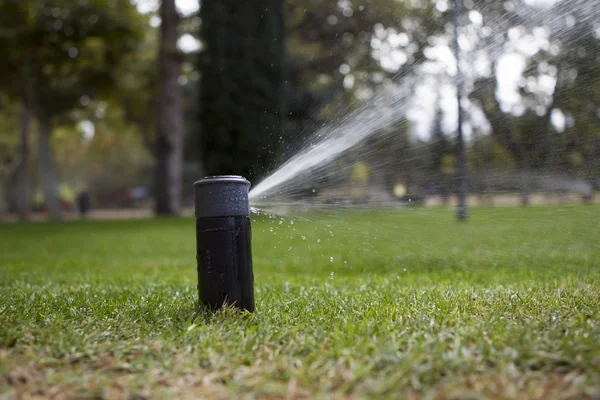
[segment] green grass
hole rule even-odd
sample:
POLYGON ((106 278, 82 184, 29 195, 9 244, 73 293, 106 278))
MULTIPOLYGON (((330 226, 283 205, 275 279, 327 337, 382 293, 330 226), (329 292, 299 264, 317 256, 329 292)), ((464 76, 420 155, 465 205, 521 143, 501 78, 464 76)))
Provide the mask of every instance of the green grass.
POLYGON ((599 398, 600 389, 600 210, 598 206, 474 209, 469 224, 455 223, 452 210, 418 208, 396 211, 309 214, 293 219, 260 217, 252 224, 257 311, 251 314, 223 310, 214 314, 197 309, 194 221, 190 219, 0 225, 0 396, 32 395, 66 397, 171 397, 175 398, 270 397, 506 398, 599 398))

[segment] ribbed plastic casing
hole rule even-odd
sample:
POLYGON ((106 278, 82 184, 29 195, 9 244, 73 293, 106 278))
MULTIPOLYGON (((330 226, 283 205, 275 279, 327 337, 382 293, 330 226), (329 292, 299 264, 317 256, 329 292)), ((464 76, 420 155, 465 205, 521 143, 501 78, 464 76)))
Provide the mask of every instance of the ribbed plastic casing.
POLYGON ((254 281, 252 265, 250 211, 248 199, 249 182, 240 176, 216 176, 202 179, 195 183, 195 205, 197 252, 198 286, 200 303, 212 309, 216 309, 224 305, 230 305, 250 311, 254 311, 254 281))

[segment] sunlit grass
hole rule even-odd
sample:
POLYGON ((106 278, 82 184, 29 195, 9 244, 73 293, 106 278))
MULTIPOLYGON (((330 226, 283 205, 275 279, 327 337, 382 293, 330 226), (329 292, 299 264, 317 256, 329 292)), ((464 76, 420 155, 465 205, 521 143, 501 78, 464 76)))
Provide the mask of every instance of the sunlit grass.
POLYGON ((190 219, 14 225, 0 225, 0 393, 76 396, 216 397, 237 395, 265 397, 366 396, 464 398, 478 392, 494 398, 556 398, 600 395, 600 208, 596 206, 474 209, 469 224, 455 223, 452 210, 411 209, 394 211, 327 213, 280 218, 254 217, 253 242, 257 313, 245 314, 225 310, 213 315, 197 308, 194 224, 190 219))

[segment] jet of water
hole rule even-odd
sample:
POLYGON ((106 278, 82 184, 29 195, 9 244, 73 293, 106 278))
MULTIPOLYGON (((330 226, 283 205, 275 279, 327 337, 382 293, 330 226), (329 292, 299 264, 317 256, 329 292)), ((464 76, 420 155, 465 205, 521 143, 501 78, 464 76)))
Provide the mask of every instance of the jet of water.
POLYGON ((408 83, 408 78, 402 86, 384 86, 368 101, 364 102, 358 109, 349 113, 330 125, 322 128, 315 135, 315 142, 306 146, 284 163, 272 174, 262 181, 250 191, 249 197, 252 204, 258 205, 267 200, 269 196, 282 195, 290 191, 290 185, 291 181, 296 188, 299 184, 298 180, 304 181, 312 176, 321 168, 345 151, 362 143, 369 137, 377 134, 380 130, 390 126, 405 118, 405 112, 408 105, 408 91, 404 89, 408 83))

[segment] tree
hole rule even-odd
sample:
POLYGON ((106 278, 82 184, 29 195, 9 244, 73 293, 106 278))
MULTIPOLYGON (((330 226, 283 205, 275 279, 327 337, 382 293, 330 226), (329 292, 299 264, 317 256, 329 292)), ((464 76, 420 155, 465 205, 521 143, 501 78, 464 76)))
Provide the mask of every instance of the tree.
POLYGON ((178 32, 177 27, 179 18, 175 5, 175 0, 162 0, 159 53, 159 90, 157 132, 154 152, 156 160, 154 191, 156 203, 155 210, 157 214, 174 215, 179 213, 181 196, 181 182, 183 147, 183 122, 182 93, 178 81, 181 70, 179 53, 177 49, 178 32))
POLYGON ((594 32, 591 26, 584 24, 577 24, 570 31, 567 37, 562 37, 561 49, 558 55, 549 58, 549 64, 555 66, 557 71, 557 81, 553 97, 552 106, 561 111, 567 119, 562 136, 562 150, 559 155, 555 157, 562 167, 567 169, 585 179, 590 180, 597 179, 600 175, 600 120, 598 113, 600 106, 600 71, 597 66, 600 60, 600 39, 594 32))
POLYGON ((85 109, 77 110, 75 117, 83 123, 75 125, 66 120, 64 124, 56 123, 53 130, 53 150, 57 163, 57 170, 63 182, 73 190, 86 189, 89 193, 95 208, 128 205, 126 195, 133 187, 148 187, 152 185, 153 158, 143 142, 138 127, 127 120, 123 107, 116 96, 106 100, 92 101, 85 109), (88 129, 93 126, 92 135, 88 129), (87 129, 82 128, 87 124, 87 129))
POLYGON ((113 69, 123 55, 135 48, 139 39, 138 26, 140 19, 133 3, 104 0, 71 1, 67 0, 6 0, 0 4, 0 48, 5 49, 0 64, 5 70, 0 73, 0 88, 24 102, 37 122, 38 140, 38 166, 47 208, 52 218, 60 218, 61 214, 57 191, 57 177, 52 154, 51 135, 55 119, 66 116, 69 112, 80 105, 80 99, 85 96, 92 97, 112 90, 115 79, 113 69), (14 79, 15 72, 19 79, 14 79))
POLYGON ((159 99, 159 74, 157 70, 160 33, 157 29, 147 26, 144 34, 144 38, 135 51, 124 56, 124 61, 116 72, 119 91, 114 95, 115 106, 121 108, 127 121, 132 124, 139 130, 139 134, 146 148, 155 157, 156 148, 158 97, 159 99))
POLYGON ((517 126, 519 122, 502 112, 500 102, 496 97, 497 80, 494 75, 492 77, 479 79, 476 83, 474 89, 470 94, 471 99, 476 100, 482 109, 492 128, 492 134, 505 150, 510 153, 514 160, 520 175, 521 197, 521 204, 525 205, 529 204, 529 175, 531 172, 531 161, 533 157, 532 151, 535 150, 531 145, 535 146, 536 140, 541 135, 545 135, 544 128, 540 129, 535 128, 532 132, 517 126))
MULTIPOLYGON (((154 179, 155 211, 161 215, 178 214, 183 191, 182 182, 185 170, 181 167, 186 160, 193 159, 196 165, 201 165, 197 142, 196 84, 190 77, 197 77, 198 73, 193 67, 192 57, 196 58, 196 52, 187 53, 176 47, 178 38, 194 25, 196 17, 180 15, 173 10, 171 3, 168 7, 160 7, 159 13, 169 12, 169 16, 161 16, 161 22, 170 17, 173 21, 162 23, 159 28, 147 26, 143 41, 136 51, 128 55, 118 74, 120 89, 116 97, 123 108, 128 121, 136 126, 145 145, 154 158, 154 179), (165 97, 159 94, 164 92, 172 93, 165 97), (164 121, 172 127, 166 130, 164 121), (163 77, 164 72, 169 75, 169 80, 163 77), (163 122, 159 130, 159 118, 163 122), (159 64, 159 72, 155 66, 159 64)), ((196 178, 199 171, 195 167, 193 173, 196 178)))
POLYGON ((20 164, 19 153, 19 135, 14 135, 19 129, 19 119, 18 104, 4 96, 0 95, 0 210, 3 211, 8 201, 8 209, 14 208, 15 198, 10 196, 10 189, 14 184, 15 176, 19 169, 20 164))
MULTIPOLYGON (((0 96, 0 187, 5 185, 8 189, 6 197, 9 204, 9 209, 16 209, 20 220, 28 220, 31 206, 29 171, 30 156, 29 145, 30 122, 29 113, 24 103, 19 104, 13 101, 6 96, 0 96)), ((0 199, 1 205, 4 199, 0 199)))
POLYGON ((323 123, 351 111, 361 101, 355 93, 374 91, 385 80, 399 81, 418 70, 417 66, 425 60, 423 50, 429 45, 428 38, 432 35, 443 32, 445 15, 436 11, 434 2, 402 2, 390 0, 373 0, 366 2, 303 0, 288 0, 286 4, 286 17, 288 21, 288 90, 292 123, 299 128, 290 130, 296 137, 283 136, 294 148, 323 123), (327 107, 327 103, 333 103, 336 107, 327 107))
POLYGON ((457 103, 457 114, 458 118, 457 125, 457 170, 458 192, 458 200, 457 219, 462 222, 468 218, 468 207, 467 203, 468 191, 468 181, 466 155, 463 132, 464 110, 462 105, 462 101, 464 80, 461 70, 461 62, 458 33, 459 31, 459 23, 461 12, 461 0, 454 0, 453 7, 453 25, 454 31, 453 40, 454 56, 456 61, 457 77, 456 81, 457 103))
POLYGON ((433 122, 430 144, 431 159, 431 163, 430 167, 434 178, 432 182, 440 196, 444 204, 447 204, 449 200, 454 187, 457 187, 453 183, 453 176, 456 169, 454 165, 456 161, 456 155, 454 141, 447 138, 442 129, 442 108, 436 103, 436 110, 433 122))
POLYGON ((282 123, 285 119, 284 89, 286 64, 285 53, 285 30, 283 0, 257 0, 250 2, 240 2, 236 0, 203 2, 200 13, 202 21, 201 36, 207 49, 201 54, 200 66, 202 74, 200 93, 201 150, 206 169, 209 174, 239 174, 254 180, 272 166, 282 131, 282 123))
POLYGON ((19 163, 17 173, 16 196, 16 206, 18 215, 20 220, 24 221, 28 220, 31 208, 30 180, 29 165, 30 154, 29 147, 30 119, 30 114, 26 104, 22 102, 20 112, 20 123, 19 146, 19 163))
POLYGON ((492 134, 500 145, 511 155, 519 171, 522 205, 528 205, 532 174, 544 171, 579 173, 581 177, 591 179, 598 167, 597 155, 600 150, 599 121, 596 111, 600 105, 597 100, 600 78, 597 67, 600 50, 600 40, 595 36, 593 23, 597 20, 589 16, 590 8, 573 6, 567 2, 558 2, 553 6, 535 11, 535 18, 522 18, 515 14, 508 18, 485 18, 502 22, 491 26, 497 35, 490 35, 484 42, 484 46, 489 46, 498 37, 503 37, 505 42, 510 28, 518 28, 525 33, 543 25, 548 34, 550 49, 541 49, 528 59, 528 65, 524 74, 524 83, 520 90, 523 111, 518 116, 504 112, 496 96, 497 82, 494 63, 491 76, 480 78, 475 84, 470 97, 480 105, 492 128, 492 134), (541 92, 537 87, 539 77, 556 79, 556 84, 550 93, 541 92), (552 115, 558 111, 567 117, 563 133, 556 130, 552 123, 552 115), (546 24, 547 16, 565 16, 553 20, 552 24, 546 24), (579 22, 570 26, 569 19, 579 22))
POLYGON ((292 80, 314 85, 317 80, 326 78, 339 89, 343 88, 342 83, 345 74, 352 73, 356 81, 378 85, 378 79, 374 74, 379 75, 383 72, 391 77, 404 75, 423 60, 423 50, 428 44, 427 40, 432 35, 443 31, 445 21, 442 15, 435 12, 435 5, 431 2, 421 2, 414 4, 390 0, 375 0, 359 3, 344 1, 325 2, 318 0, 291 0, 286 3, 286 16, 289 21, 288 32, 290 46, 289 61, 292 80), (381 60, 387 51, 400 53, 406 58, 393 63, 381 65, 381 60), (339 68, 344 64, 348 67, 345 72, 339 68))

